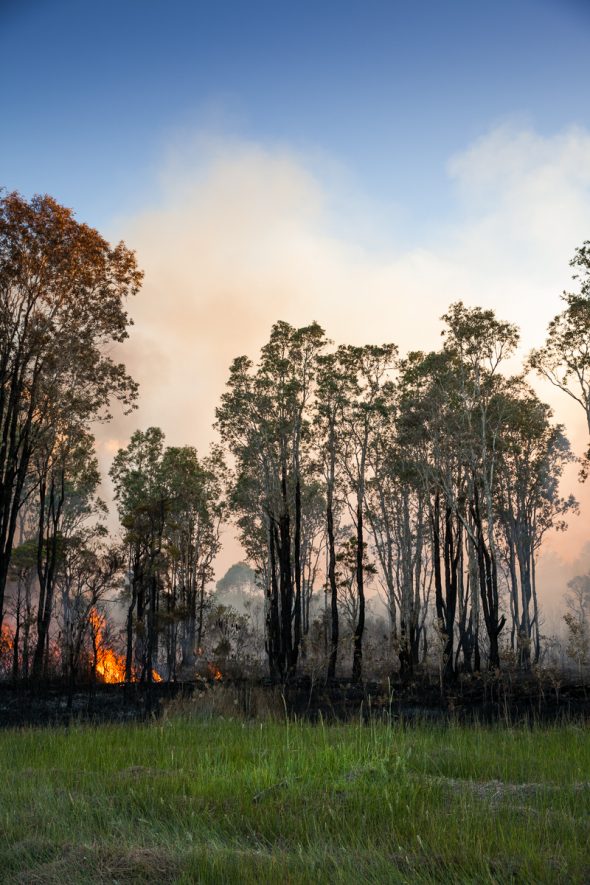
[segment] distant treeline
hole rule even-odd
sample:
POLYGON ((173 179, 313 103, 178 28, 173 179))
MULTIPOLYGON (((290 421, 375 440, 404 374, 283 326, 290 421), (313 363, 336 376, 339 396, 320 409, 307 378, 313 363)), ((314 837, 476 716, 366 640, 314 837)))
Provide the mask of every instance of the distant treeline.
MULTIPOLYGON (((122 536, 115 542, 107 533, 92 426, 108 418, 113 400, 133 409, 138 387, 113 356, 113 346, 128 337, 127 298, 139 292, 142 277, 133 254, 123 243, 113 247, 48 196, 25 200, 15 193, 0 198, 0 665, 6 678, 39 680, 49 677, 119 681, 190 678, 204 669, 219 677, 219 666, 255 667, 265 659, 273 680, 285 682, 310 666, 329 679, 347 670, 355 682, 363 680, 368 636, 383 665, 408 676, 425 663, 436 664, 442 679, 510 662, 524 671, 541 662, 543 640, 536 574, 537 557, 548 530, 565 530, 577 502, 559 490, 564 467, 575 459, 561 426, 526 381, 526 373, 537 372, 577 401, 590 421, 590 242, 577 249, 573 260, 577 293, 563 293, 563 311, 551 322, 544 345, 530 354, 519 375, 506 373, 520 336, 517 328, 488 310, 454 303, 445 314, 441 349, 400 355, 395 345, 335 346, 316 323, 298 329, 277 321, 256 363, 243 355, 234 360, 215 420, 220 442, 203 458, 191 446, 167 447, 159 427, 136 432, 115 457, 111 471, 122 536), (247 590, 232 605, 212 583, 223 526, 236 527, 250 567, 237 568, 247 590), (379 591, 384 602, 385 620, 370 613, 369 598, 379 591)), ((570 656, 581 669, 590 656, 590 578, 572 583, 566 619, 570 656)), ((578 460, 582 480, 587 472, 588 456, 578 460)))

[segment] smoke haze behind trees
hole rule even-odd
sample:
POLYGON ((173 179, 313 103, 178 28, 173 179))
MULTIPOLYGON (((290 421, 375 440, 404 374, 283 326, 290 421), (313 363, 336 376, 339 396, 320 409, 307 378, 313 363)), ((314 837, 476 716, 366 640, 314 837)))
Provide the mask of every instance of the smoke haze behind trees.
MULTIPOLYGON (((360 344, 388 336, 404 350, 439 347, 442 314, 455 299, 496 309, 499 316, 519 324, 523 339, 513 364, 515 371, 530 348, 542 342, 547 324, 559 308, 559 293, 570 285, 568 263, 583 231, 590 228, 590 135, 580 128, 547 138, 527 129, 500 126, 449 160, 447 174, 454 189, 454 221, 443 221, 437 231, 426 231, 424 241, 409 243, 395 224, 380 228, 378 207, 373 208, 333 160, 224 139, 184 138, 162 162, 161 180, 150 208, 113 226, 135 247, 147 275, 142 293, 131 308, 136 323, 123 357, 143 389, 137 421, 119 420, 100 433, 103 474, 119 444, 127 441, 136 426, 162 426, 171 444, 192 443, 203 452, 213 438, 211 426, 230 362, 238 352, 255 357, 277 316, 299 326, 315 317, 335 340, 360 344)), ((568 534, 547 540, 547 556, 563 558, 566 572, 584 549, 588 491, 578 487, 582 517, 572 521, 568 534)), ((583 416, 557 391, 533 378, 532 383, 567 427, 574 450, 580 454, 587 443, 583 416)), ((218 575, 244 555, 230 533, 225 532, 218 575)), ((549 559, 539 578, 547 601, 559 607, 562 587, 554 583, 549 559)), ((565 486, 577 487, 576 468, 566 469, 565 486)))

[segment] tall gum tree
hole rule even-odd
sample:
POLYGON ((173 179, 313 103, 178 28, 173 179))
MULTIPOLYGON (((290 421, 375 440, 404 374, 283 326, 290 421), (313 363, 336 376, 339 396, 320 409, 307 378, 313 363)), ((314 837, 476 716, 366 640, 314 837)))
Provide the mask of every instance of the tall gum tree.
MULTIPOLYGON (((579 293, 562 293, 565 309, 553 318, 549 325, 546 341, 542 347, 531 351, 528 360, 528 367, 567 395, 581 406, 585 414, 589 435, 590 433, 590 241, 586 241, 576 251, 569 265, 575 269, 573 279, 579 282, 579 293)), ((590 463, 590 446, 586 454, 585 474, 590 463)))
POLYGON ((340 428, 343 412, 347 399, 347 380, 339 365, 337 354, 329 353, 318 356, 318 367, 314 422, 319 450, 318 457, 324 480, 326 503, 326 583, 330 599, 330 650, 328 660, 327 679, 334 679, 336 675, 339 643, 339 624, 338 587, 336 575, 336 529, 343 504, 342 500, 340 459, 341 453, 340 428))
POLYGON ((389 394, 397 356, 397 348, 393 343, 381 345, 367 345, 360 347, 346 345, 338 348, 337 355, 342 374, 348 379, 347 398, 341 421, 342 445, 342 463, 347 482, 351 513, 354 521, 356 537, 356 577, 358 601, 358 616, 353 639, 352 681, 362 682, 363 642, 366 608, 364 580, 366 543, 365 514, 367 483, 370 473, 369 450, 378 415, 388 410, 390 399, 389 394))
POLYGON ((114 397, 130 408, 136 395, 136 386, 123 367, 111 357, 112 345, 124 341, 130 321, 124 305, 128 296, 138 293, 142 277, 133 254, 122 242, 113 247, 94 229, 76 221, 72 212, 48 196, 34 196, 29 202, 15 192, 0 198, 0 623, 4 612, 4 596, 19 512, 31 459, 41 443, 57 405, 63 400, 83 425, 100 417, 109 418, 108 407, 114 397))
POLYGON ((37 478, 37 577, 38 585, 36 645, 33 658, 32 676, 36 681, 45 675, 48 662, 48 649, 56 586, 63 572, 65 551, 79 520, 89 517, 100 518, 107 511, 104 503, 97 497, 100 475, 95 454, 95 442, 93 436, 75 424, 67 428, 59 428, 48 450, 37 452, 34 459, 37 478))
POLYGON ((466 517, 467 481, 464 451, 461 442, 463 432, 461 382, 456 355, 443 351, 425 354, 421 352, 410 353, 401 365, 398 426, 399 446, 417 481, 420 496, 425 499, 428 516, 437 633, 442 654, 442 675, 447 681, 454 676, 458 656, 462 652, 464 669, 470 670, 473 655, 479 668, 478 635, 478 606, 469 604, 463 578, 464 524, 466 517), (455 628, 459 632, 459 643, 455 652, 455 628))
POLYGON ((303 574, 305 554, 303 542, 303 488, 307 477, 311 482, 314 472, 307 445, 310 433, 309 418, 316 384, 317 358, 326 344, 324 331, 315 323, 297 330, 283 321, 272 326, 269 342, 262 348, 260 361, 256 368, 246 356, 236 359, 231 367, 228 388, 217 411, 217 426, 235 464, 229 497, 238 521, 241 537, 250 555, 261 564, 266 600, 266 643, 271 677, 283 681, 289 679, 296 671, 303 631, 303 574))
POLYGON ((424 648, 425 622, 432 579, 428 542, 428 517, 425 492, 408 450, 400 444, 397 426, 397 413, 391 419, 380 422, 371 444, 369 456, 372 475, 367 485, 367 512, 381 574, 385 588, 390 625, 390 652, 397 652, 402 676, 411 675, 415 666, 420 662, 420 647, 424 648))
POLYGON ((497 480, 498 446, 504 422, 504 400, 496 395, 505 382, 500 372, 502 364, 514 351, 519 341, 519 333, 515 325, 497 319, 493 311, 480 308, 469 309, 459 301, 442 317, 448 328, 444 332, 444 349, 457 357, 460 378, 462 402, 460 412, 464 427, 462 439, 468 464, 471 472, 470 521, 462 520, 476 551, 482 608, 489 642, 489 665, 493 670, 500 667, 499 636, 506 622, 505 616, 500 614, 500 599, 498 585, 498 554, 496 540, 496 514, 494 504, 494 496, 497 480))
POLYGON ((164 435, 160 428, 151 427, 144 431, 135 431, 127 447, 118 451, 113 461, 110 473, 114 486, 115 496, 129 556, 130 589, 126 622, 126 651, 125 682, 131 681, 134 671, 139 672, 141 681, 152 681, 157 651, 156 615, 158 599, 159 581, 165 525, 169 506, 169 492, 163 480, 162 463, 164 452, 164 435))
POLYGON ((574 460, 562 425, 552 425, 550 408, 539 400, 529 387, 516 377, 506 394, 505 422, 499 444, 498 481, 495 492, 497 499, 496 506, 503 535, 503 551, 508 569, 512 623, 511 639, 520 667, 527 669, 540 658, 540 625, 536 578, 536 557, 545 533, 552 528, 561 531, 567 529, 566 514, 578 510, 574 496, 562 497, 558 491, 565 464, 574 460))
POLYGON ((220 548, 221 523, 226 511, 222 490, 223 458, 216 448, 208 458, 200 459, 193 447, 168 447, 164 452, 161 464, 162 483, 166 493, 167 501, 164 540, 168 578, 164 602, 168 613, 167 652, 169 678, 176 678, 178 631, 180 626, 181 666, 184 672, 192 675, 198 650, 202 647, 207 586, 213 580, 213 562, 220 548))

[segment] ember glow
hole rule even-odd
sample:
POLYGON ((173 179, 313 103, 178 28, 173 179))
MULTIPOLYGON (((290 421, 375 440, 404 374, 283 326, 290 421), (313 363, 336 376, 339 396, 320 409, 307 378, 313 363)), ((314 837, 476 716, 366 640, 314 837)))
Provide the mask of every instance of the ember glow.
POLYGON ((7 624, 3 624, 1 629, 0 638, 0 657, 5 656, 13 650, 14 636, 12 629, 7 624))
POLYGON ((216 681, 221 681, 223 677, 222 673, 216 665, 211 662, 207 664, 208 676, 216 681))

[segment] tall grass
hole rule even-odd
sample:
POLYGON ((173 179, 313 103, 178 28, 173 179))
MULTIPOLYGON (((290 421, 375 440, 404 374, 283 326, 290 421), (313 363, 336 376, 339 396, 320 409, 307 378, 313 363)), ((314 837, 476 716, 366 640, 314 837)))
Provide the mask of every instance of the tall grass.
POLYGON ((171 718, 155 724, 16 731, 0 733, 0 874, 8 882, 256 882, 330 883, 447 882, 590 882, 590 736, 582 727, 568 726, 522 730, 375 724, 331 726, 297 723, 171 718))

